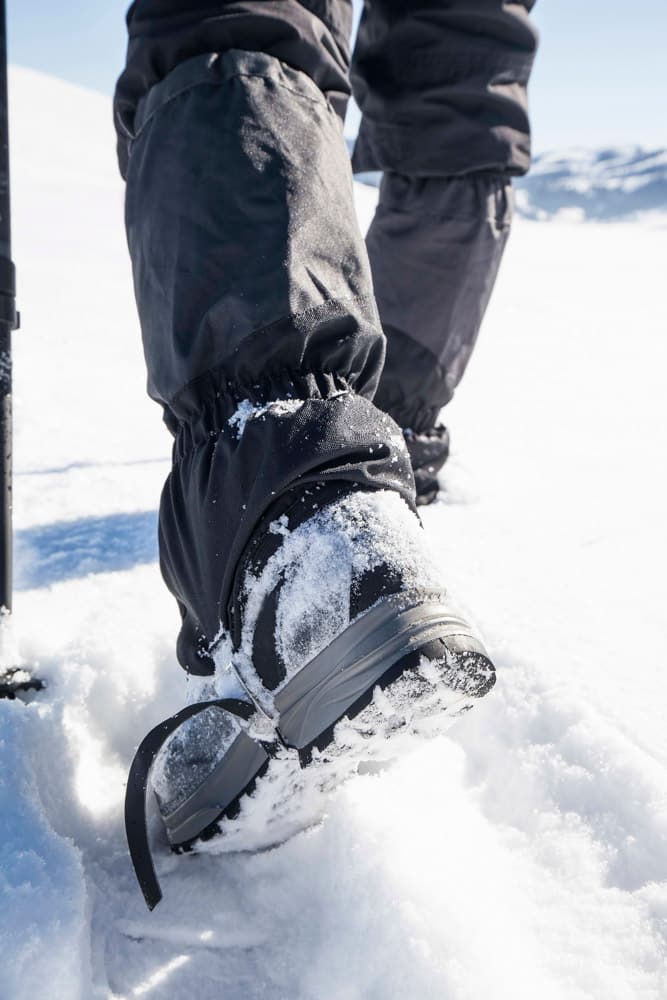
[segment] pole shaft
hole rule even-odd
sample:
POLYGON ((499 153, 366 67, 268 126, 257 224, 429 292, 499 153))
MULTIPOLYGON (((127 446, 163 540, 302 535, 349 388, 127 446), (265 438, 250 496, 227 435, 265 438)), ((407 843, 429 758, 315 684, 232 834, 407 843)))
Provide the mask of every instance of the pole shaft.
POLYGON ((12 377, 11 332, 17 326, 14 267, 11 258, 10 187, 8 113, 6 16, 4 0, 0 0, 0 609, 4 608, 10 611, 12 606, 12 377))

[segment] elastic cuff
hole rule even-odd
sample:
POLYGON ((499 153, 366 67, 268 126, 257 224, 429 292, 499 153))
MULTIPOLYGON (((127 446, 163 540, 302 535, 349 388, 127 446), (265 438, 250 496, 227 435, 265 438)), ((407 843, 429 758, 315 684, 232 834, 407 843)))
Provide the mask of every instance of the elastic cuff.
POLYGON ((216 369, 207 373, 179 396, 180 420, 171 409, 165 410, 165 422, 175 438, 174 461, 180 461, 193 449, 221 436, 240 437, 239 431, 249 419, 262 418, 267 414, 281 415, 296 410, 308 400, 329 400, 352 391, 348 379, 336 372, 283 371, 254 384, 245 383, 226 377, 223 369, 216 369))

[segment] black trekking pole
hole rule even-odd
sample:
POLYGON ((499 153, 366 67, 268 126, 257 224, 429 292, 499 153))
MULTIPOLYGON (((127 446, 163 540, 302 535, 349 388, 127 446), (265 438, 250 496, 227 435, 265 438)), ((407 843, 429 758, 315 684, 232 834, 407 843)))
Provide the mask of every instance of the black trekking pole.
MULTIPOLYGON (((12 371, 11 334, 20 324, 15 302, 15 269, 11 257, 10 182, 9 153, 7 65, 7 44, 5 0, 0 0, 0 449, 0 614, 6 620, 1 624, 3 640, 7 633, 7 617, 11 614, 12 606, 12 371)), ((5 664, 0 659, 0 697, 15 697, 18 692, 44 687, 41 681, 33 679, 25 669, 5 664)))

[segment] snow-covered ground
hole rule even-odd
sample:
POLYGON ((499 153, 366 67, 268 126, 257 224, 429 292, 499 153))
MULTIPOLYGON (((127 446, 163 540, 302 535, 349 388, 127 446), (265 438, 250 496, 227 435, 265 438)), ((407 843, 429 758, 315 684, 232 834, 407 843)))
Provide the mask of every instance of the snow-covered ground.
MULTIPOLYGON (((384 773, 355 778, 333 798, 324 824, 271 851, 253 856, 158 857, 167 896, 152 915, 146 911, 127 858, 121 819, 125 775, 135 746, 151 726, 183 704, 184 678, 172 653, 178 617, 156 567, 155 511, 170 452, 158 409, 144 397, 144 372, 122 227, 122 189, 115 172, 108 101, 32 72, 16 70, 11 77, 15 240, 23 330, 15 336, 15 521, 17 541, 15 628, 21 655, 48 680, 48 690, 31 704, 0 702, 0 1000, 219 1000, 537 1000, 660 1000, 667 995, 667 732, 665 721, 666 406, 665 228, 518 222, 470 374, 447 415, 454 447, 442 499, 425 513, 426 528, 455 591, 480 624, 500 669, 495 693, 455 728, 384 773)), ((373 191, 362 189, 360 215, 368 219, 373 191)))

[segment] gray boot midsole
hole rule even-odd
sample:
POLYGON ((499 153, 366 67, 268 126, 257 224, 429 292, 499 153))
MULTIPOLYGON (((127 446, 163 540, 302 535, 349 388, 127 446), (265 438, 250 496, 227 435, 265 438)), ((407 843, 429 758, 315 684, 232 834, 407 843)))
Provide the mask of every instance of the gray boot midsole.
POLYGON ((291 747, 303 749, 314 741, 329 727, 339 720, 358 699, 377 684, 388 669, 406 655, 431 641, 457 636, 452 645, 458 650, 466 649, 483 654, 484 649, 479 639, 472 635, 468 624, 437 601, 423 602, 397 610, 395 599, 389 598, 358 618, 306 665, 275 697, 275 706, 279 713, 278 730, 284 742, 291 747))
POLYGON ((170 844, 175 845, 182 844, 196 837, 220 816, 223 811, 239 796, 257 775, 269 758, 263 746, 242 731, 236 738, 225 755, 201 786, 170 814, 162 816, 170 844))

